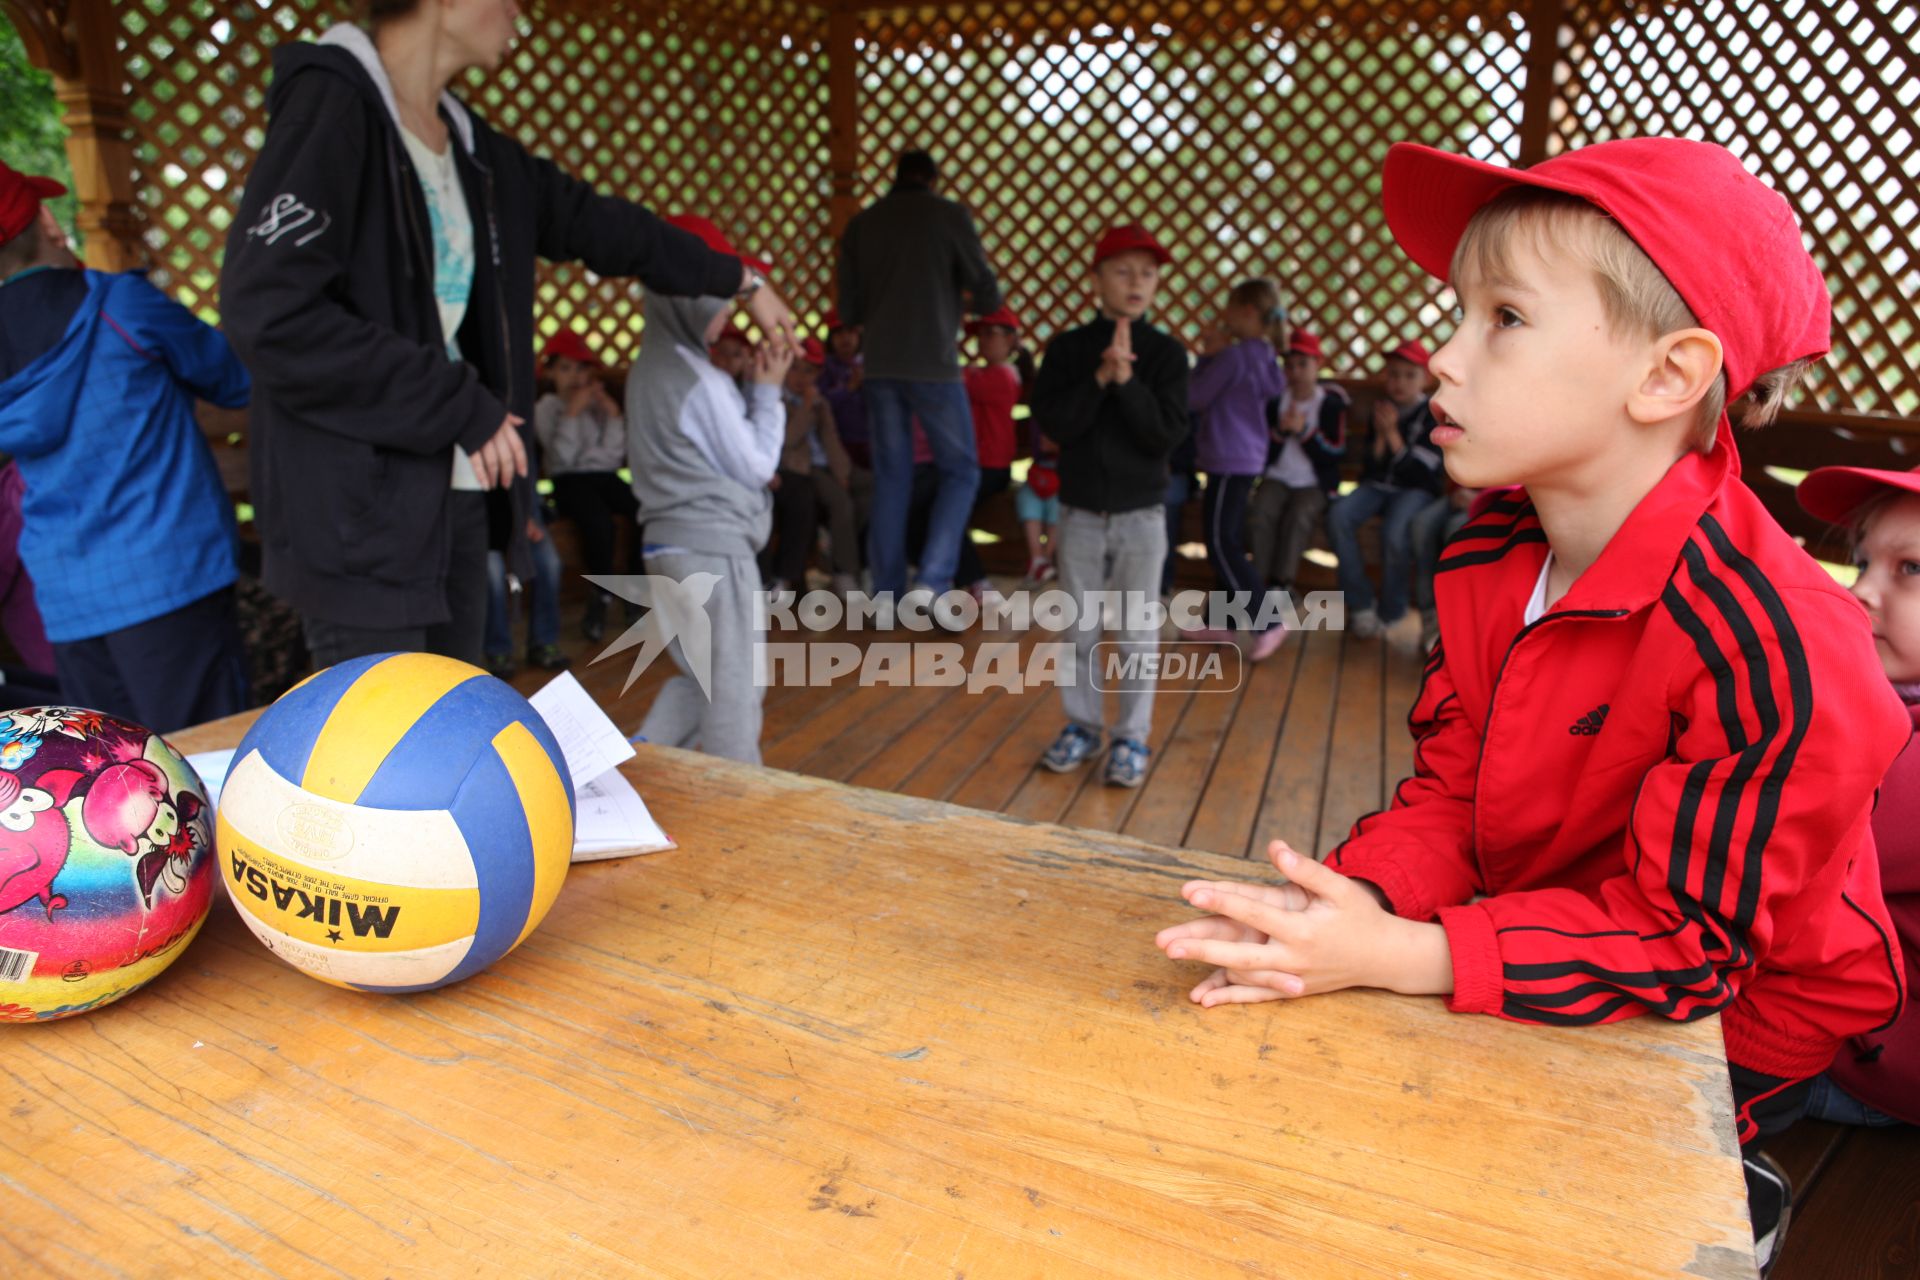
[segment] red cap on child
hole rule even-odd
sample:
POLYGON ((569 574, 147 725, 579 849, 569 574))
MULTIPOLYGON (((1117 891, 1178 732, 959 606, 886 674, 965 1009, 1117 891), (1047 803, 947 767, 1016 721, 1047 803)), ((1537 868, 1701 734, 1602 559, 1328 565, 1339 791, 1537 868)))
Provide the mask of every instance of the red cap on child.
POLYGON ((1406 360, 1424 369, 1428 367, 1430 359, 1430 352, 1419 340, 1408 340, 1386 353, 1386 358, 1406 360))
POLYGON ((996 327, 1011 329, 1017 333, 1021 331, 1022 327, 1018 318, 1007 306, 1003 306, 985 315, 967 320, 964 330, 971 335, 976 335, 984 329, 996 327))
POLYGON ((772 266, 764 260, 747 256, 733 246, 715 224, 704 216, 693 214, 675 214, 664 219, 668 224, 696 235, 710 248, 718 252, 740 258, 745 265, 763 275, 771 274, 772 266))
POLYGON ((826 355, 825 347, 818 338, 808 337, 801 344, 801 358, 805 363, 816 366, 824 366, 826 355))
POLYGON ((1836 524, 1846 524, 1864 503, 1884 492, 1890 491, 1920 494, 1920 466, 1906 472, 1835 466, 1817 469, 1806 476, 1796 491, 1801 506, 1817 518, 1836 524))
POLYGON ((586 342, 583 336, 570 329, 564 329, 555 333, 543 346, 541 354, 543 360, 562 358, 570 359, 589 366, 599 365, 599 359, 586 342))
POLYGON ((1152 255, 1163 266, 1172 260, 1171 254, 1147 231, 1139 224, 1125 224, 1112 227, 1105 231, 1096 243, 1092 264, 1096 267, 1108 259, 1129 251, 1144 250, 1152 255))
POLYGON ((1288 341, 1287 354, 1303 354, 1322 361, 1325 357, 1321 341, 1315 334, 1302 330, 1295 330, 1288 341))
POLYGON ((43 199, 66 194, 67 188, 52 179, 21 174, 0 160, 0 243, 11 241, 25 231, 37 218, 43 199))
POLYGON ((730 325, 722 329, 714 340, 713 346, 717 347, 723 343, 736 342, 750 349, 754 348, 755 344, 745 331, 736 326, 730 325))
POLYGON ((1565 153, 1521 171, 1413 144, 1395 144, 1389 151, 1383 172, 1383 206, 1394 237, 1414 261, 1436 277, 1447 279, 1455 249, 1474 213, 1509 188, 1526 186, 1573 195, 1592 203, 1611 216, 1662 272, 1701 323, 1721 340, 1730 401, 1742 395, 1761 374, 1829 350, 1831 302, 1821 273, 1803 244, 1796 216, 1784 198, 1746 170, 1723 146, 1677 138, 1649 137, 1609 141, 1565 153))
POLYGON ((829 335, 844 329, 855 328, 859 326, 844 322, 837 308, 830 308, 826 314, 825 321, 825 326, 829 335))

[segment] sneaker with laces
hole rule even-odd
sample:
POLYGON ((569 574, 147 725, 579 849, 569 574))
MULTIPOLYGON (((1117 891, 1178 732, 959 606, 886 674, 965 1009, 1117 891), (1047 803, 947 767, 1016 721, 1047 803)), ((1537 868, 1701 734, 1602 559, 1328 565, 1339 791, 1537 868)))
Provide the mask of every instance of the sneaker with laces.
POLYGON ((1790 1180, 1782 1167, 1767 1153, 1758 1152, 1743 1155, 1743 1166, 1754 1238, 1755 1259, 1762 1280, 1769 1275, 1781 1254, 1791 1214, 1792 1192, 1790 1180))
POLYGON ((485 655, 484 662, 486 670, 495 677, 504 680, 510 679, 518 670, 511 653, 490 653, 485 655))
POLYGON ((1282 624, 1275 624, 1254 637, 1248 649, 1248 661, 1255 663, 1264 661, 1278 651, 1284 643, 1288 634, 1287 628, 1282 624))
POLYGON ((1052 771, 1063 773, 1079 767, 1099 750, 1101 736, 1078 725, 1070 724, 1063 729, 1043 756, 1041 764, 1052 771))
POLYGON ((1151 751, 1144 743, 1136 739, 1119 738, 1114 741, 1110 750, 1104 774, 1105 785, 1138 788, 1146 777, 1151 751))
POLYGON ((569 666, 569 659, 557 644, 542 644, 528 649, 527 658, 528 665, 548 671, 563 671, 569 666))

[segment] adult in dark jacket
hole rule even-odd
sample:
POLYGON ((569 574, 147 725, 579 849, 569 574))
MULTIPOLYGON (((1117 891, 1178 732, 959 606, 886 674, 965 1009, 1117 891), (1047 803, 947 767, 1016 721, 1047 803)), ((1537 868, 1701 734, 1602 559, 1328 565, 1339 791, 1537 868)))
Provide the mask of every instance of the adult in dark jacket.
POLYGON ((339 23, 316 44, 295 43, 276 50, 268 134, 229 236, 221 287, 226 331, 254 377, 251 476, 268 586, 300 611, 317 665, 382 651, 428 649, 478 662, 485 607, 485 488, 511 487, 519 532, 531 500, 522 430, 534 403, 534 258, 584 261, 600 275, 634 276, 661 293, 722 296, 751 292, 750 311, 762 327, 791 343, 791 316, 783 301, 735 257, 717 253, 634 204, 602 195, 490 128, 445 89, 469 67, 497 68, 514 36, 512 0, 372 0, 372 33, 339 23))
POLYGON ((963 312, 982 316, 1001 306, 1000 291, 971 218, 962 206, 939 195, 937 166, 925 151, 902 153, 891 191, 851 220, 841 239, 838 274, 838 313, 843 325, 864 325, 864 393, 868 410, 874 477, 868 556, 875 593, 900 593, 906 586, 908 516, 914 469, 912 426, 916 417, 933 450, 938 483, 918 564, 918 583, 938 593, 950 589, 979 482, 975 437, 956 348, 963 312))

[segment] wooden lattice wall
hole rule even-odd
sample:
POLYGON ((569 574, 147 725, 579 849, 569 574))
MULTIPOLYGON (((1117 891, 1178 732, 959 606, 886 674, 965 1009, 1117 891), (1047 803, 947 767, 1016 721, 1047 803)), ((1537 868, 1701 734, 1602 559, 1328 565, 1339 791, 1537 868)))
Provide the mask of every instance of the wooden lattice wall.
POLYGON ((1190 38, 1192 3, 1134 5, 1124 29, 1013 4, 946 15, 862 13, 858 49, 862 195, 884 189, 887 160, 905 146, 925 145, 938 153, 950 193, 974 208, 1011 303, 1042 332, 1079 321, 1089 308, 1088 266, 1093 239, 1106 223, 1134 220, 1148 226, 1174 253, 1157 319, 1186 338, 1214 318, 1234 282, 1254 274, 1275 278, 1294 323, 1318 332, 1341 372, 1364 371, 1404 338, 1431 335, 1445 320, 1437 289, 1391 243, 1380 211, 1378 169, 1388 145, 1403 138, 1464 150, 1483 158, 1517 163, 1528 37, 1516 4, 1486 3, 1469 15, 1413 17, 1405 6, 1241 5, 1218 14, 1227 27, 1190 38))
MULTIPOLYGON (((1796 203, 1836 295, 1836 349, 1805 408, 1833 423, 1920 421, 1920 276, 1910 244, 1920 196, 1918 9, 1902 0, 1155 0, 1129 5, 977 2, 889 9, 849 0, 702 0, 698 3, 545 0, 533 7, 508 67, 464 90, 487 117, 589 179, 663 209, 699 207, 779 264, 781 283, 808 315, 830 301, 833 229, 885 186, 896 150, 922 144, 940 154, 952 192, 972 205, 1013 301, 1041 337, 1084 313, 1087 243, 1102 222, 1123 215, 1151 223, 1179 252, 1160 318, 1187 335, 1212 314, 1233 280, 1254 273, 1277 277, 1295 320, 1322 331, 1343 374, 1365 373, 1383 343, 1445 334, 1448 297, 1397 254, 1377 212, 1378 164, 1388 144, 1406 137, 1523 164, 1587 141, 1660 130, 1722 141, 1796 203)), ((140 247, 184 300, 213 316, 219 251, 249 156, 259 143, 269 50, 277 41, 311 35, 346 12, 338 0, 0 0, 56 72, 86 80, 92 135, 111 135, 124 89, 134 144, 140 247), (84 49, 60 62, 61 24, 116 32, 125 70, 101 73, 113 50, 84 49)), ((634 287, 559 266, 542 279, 543 324, 588 323, 613 358, 629 355, 638 330, 634 287)), ((129 244, 118 203, 96 220, 129 244)))

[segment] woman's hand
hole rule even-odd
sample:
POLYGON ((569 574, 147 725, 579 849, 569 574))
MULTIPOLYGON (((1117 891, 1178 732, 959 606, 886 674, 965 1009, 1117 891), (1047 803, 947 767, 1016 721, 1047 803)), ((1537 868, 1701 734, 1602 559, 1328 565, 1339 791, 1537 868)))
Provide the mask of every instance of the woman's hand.
MULTIPOLYGON (((765 336, 766 344, 784 349, 789 353, 789 361, 799 350, 794 313, 784 299, 769 283, 764 283, 748 297, 745 305, 748 314, 765 336)), ((750 269, 743 267, 743 288, 750 269)))
POLYGON ((528 474, 528 459, 519 431, 524 419, 509 413, 495 435, 479 450, 469 455, 477 479, 482 488, 508 488, 514 478, 528 474))

